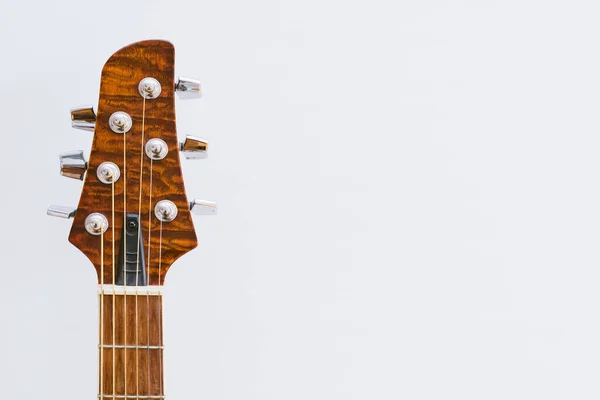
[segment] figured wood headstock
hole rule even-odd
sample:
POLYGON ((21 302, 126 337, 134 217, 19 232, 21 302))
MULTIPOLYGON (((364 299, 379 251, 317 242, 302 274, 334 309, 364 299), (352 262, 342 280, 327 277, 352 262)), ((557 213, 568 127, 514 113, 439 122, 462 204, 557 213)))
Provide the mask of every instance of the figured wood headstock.
MULTIPOLYGON (((176 259, 198 245, 190 212, 190 204, 186 195, 180 164, 179 143, 177 139, 175 107, 174 46, 167 41, 150 40, 135 43, 121 49, 111 56, 102 70, 100 93, 94 137, 86 175, 81 196, 68 240, 87 256, 97 270, 99 283, 113 283, 119 258, 125 257, 122 250, 125 215, 134 214, 138 216, 142 241, 140 255, 147 265, 147 285, 162 285, 166 272, 176 259), (108 227, 103 235, 90 234, 86 228, 86 219, 95 212, 107 218, 108 227), (177 216, 170 222, 161 222, 154 213, 157 202, 168 200, 177 208, 177 216), (131 116, 131 129, 125 133, 114 132, 110 125, 110 117, 118 112, 122 112, 131 116), (152 160, 146 153, 145 147, 150 139, 160 139, 166 144, 167 154, 163 159, 152 160), (149 76, 160 83, 160 94, 155 98, 144 98, 140 93, 139 86, 141 81, 149 76), (99 166, 104 163, 112 163, 118 167, 120 176, 115 183, 103 183, 98 175, 99 166)), ((116 125, 128 122, 117 118, 116 125)))

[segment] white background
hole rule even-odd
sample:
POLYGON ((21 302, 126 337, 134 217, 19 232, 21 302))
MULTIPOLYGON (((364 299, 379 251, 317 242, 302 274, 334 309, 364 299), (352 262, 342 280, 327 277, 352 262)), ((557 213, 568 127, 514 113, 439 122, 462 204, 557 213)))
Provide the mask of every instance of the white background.
POLYGON ((209 160, 182 163, 189 196, 219 200, 219 217, 196 218, 200 247, 174 264, 167 277, 165 301, 166 387, 168 399, 250 400, 519 399, 596 399, 600 397, 600 290, 600 189, 600 107, 599 6, 594 1, 352 1, 330 0, 27 2, 0 2, 0 67, 2 258, 0 273, 0 376, 3 397, 10 399, 93 399, 96 395, 97 313, 95 272, 85 257, 66 241, 71 222, 44 216, 48 203, 77 205, 82 183, 58 176, 58 152, 90 148, 92 134, 70 129, 69 107, 97 101, 101 66, 114 51, 134 41, 151 38, 170 39, 176 46, 177 73, 202 79, 204 98, 178 104, 178 132, 200 135, 212 141, 209 160))

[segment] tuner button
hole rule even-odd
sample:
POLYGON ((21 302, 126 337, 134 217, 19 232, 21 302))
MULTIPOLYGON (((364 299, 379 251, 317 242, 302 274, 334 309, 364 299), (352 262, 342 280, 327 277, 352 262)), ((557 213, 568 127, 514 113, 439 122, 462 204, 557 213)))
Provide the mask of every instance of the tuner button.
POLYGON ((50 205, 47 210, 47 215, 66 219, 73 218, 75 214, 77 209, 73 207, 65 206, 54 205, 50 205))
POLYGON ((208 142, 204 139, 196 137, 190 135, 186 135, 184 142, 180 143, 180 149, 186 159, 202 159, 207 158, 208 154, 207 153, 208 146, 208 142))
POLYGON ((178 93, 181 99, 186 99, 197 98, 201 97, 201 86, 200 81, 195 79, 183 77, 179 77, 176 84, 175 89, 178 93))
POLYGON ((96 119, 96 115, 91 105, 82 106, 71 108, 71 114, 72 126, 73 128, 91 131, 94 131, 95 127, 96 119))
POLYGON ((190 209, 193 214, 198 215, 217 215, 217 203, 212 201, 208 201, 199 199, 194 199, 190 204, 190 209))
POLYGON ((60 172, 62 176, 64 176, 75 179, 83 180, 83 178, 87 169, 87 162, 84 157, 83 151, 79 150, 77 151, 72 151, 63 153, 59 155, 60 163, 60 172))

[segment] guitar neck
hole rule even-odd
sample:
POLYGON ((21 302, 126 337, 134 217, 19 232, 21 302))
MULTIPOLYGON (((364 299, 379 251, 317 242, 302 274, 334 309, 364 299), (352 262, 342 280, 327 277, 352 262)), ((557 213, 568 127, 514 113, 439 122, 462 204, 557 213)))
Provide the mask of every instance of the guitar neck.
POLYGON ((118 399, 130 399, 143 398, 160 399, 164 398, 163 370, 162 311, 162 296, 159 287, 149 286, 129 287, 105 285, 104 292, 99 294, 100 315, 99 362, 100 362, 99 387, 103 398, 118 399))

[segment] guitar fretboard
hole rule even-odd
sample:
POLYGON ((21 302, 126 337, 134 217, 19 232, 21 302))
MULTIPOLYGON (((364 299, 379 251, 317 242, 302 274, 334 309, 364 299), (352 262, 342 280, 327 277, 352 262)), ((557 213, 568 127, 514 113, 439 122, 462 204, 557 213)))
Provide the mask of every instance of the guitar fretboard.
MULTIPOLYGON (((162 309, 162 297, 159 290, 152 290, 147 287, 139 287, 140 293, 123 295, 124 287, 116 287, 115 295, 110 288, 104 290, 104 294, 100 294, 100 330, 99 351, 100 373, 99 398, 127 399, 146 398, 160 399, 164 397, 163 372, 162 309)), ((126 289, 135 289, 135 287, 127 287, 126 289)))

